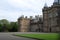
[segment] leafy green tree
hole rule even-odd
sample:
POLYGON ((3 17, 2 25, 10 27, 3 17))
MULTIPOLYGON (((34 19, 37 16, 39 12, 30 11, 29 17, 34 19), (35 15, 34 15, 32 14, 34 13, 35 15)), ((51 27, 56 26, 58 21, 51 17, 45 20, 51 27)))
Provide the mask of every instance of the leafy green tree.
POLYGON ((0 24, 0 32, 2 32, 2 24, 0 24))
POLYGON ((8 31, 13 32, 17 32, 18 28, 18 23, 16 22, 9 22, 9 21, 5 19, 1 19, 3 20, 0 20, 0 32, 5 32, 3 31, 7 32, 8 31))
POLYGON ((12 32, 17 32, 18 28, 18 23, 16 22, 11 22, 10 25, 11 29, 9 30, 12 32))
POLYGON ((3 31, 8 31, 9 28, 9 24, 10 24, 9 21, 5 19, 0 20, 0 29, 2 29, 3 31), (5 29, 5 30, 4 30, 5 29))

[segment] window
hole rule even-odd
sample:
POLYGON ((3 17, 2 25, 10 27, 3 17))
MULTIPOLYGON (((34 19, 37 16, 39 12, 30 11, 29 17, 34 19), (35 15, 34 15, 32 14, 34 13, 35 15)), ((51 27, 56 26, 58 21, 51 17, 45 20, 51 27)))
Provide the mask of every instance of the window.
POLYGON ((56 14, 57 17, 58 15, 58 13, 54 13, 56 14))
POLYGON ((51 17, 52 17, 52 13, 49 13, 48 16, 51 17))
POLYGON ((58 16, 58 13, 55 12, 53 15, 54 17, 58 16))

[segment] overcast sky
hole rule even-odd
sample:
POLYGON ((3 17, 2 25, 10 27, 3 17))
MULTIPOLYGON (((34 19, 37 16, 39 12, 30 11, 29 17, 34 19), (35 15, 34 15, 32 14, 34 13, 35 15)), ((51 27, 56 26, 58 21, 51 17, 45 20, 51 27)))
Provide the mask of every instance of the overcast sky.
POLYGON ((48 6, 51 6, 53 4, 54 0, 0 0, 0 21, 2 19, 6 19, 10 21, 17 21, 17 20, 21 15, 30 16, 38 15, 42 15, 42 8, 43 8, 45 3, 47 3, 48 6))

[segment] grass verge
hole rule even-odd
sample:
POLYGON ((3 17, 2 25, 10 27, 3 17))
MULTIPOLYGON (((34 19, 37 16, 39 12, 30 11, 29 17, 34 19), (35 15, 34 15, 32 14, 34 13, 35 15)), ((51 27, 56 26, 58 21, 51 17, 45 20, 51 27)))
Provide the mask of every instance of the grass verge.
POLYGON ((58 38, 58 34, 54 33, 49 33, 47 34, 16 34, 16 36, 23 37, 32 38, 36 39, 41 40, 45 39, 43 40, 57 40, 58 38))

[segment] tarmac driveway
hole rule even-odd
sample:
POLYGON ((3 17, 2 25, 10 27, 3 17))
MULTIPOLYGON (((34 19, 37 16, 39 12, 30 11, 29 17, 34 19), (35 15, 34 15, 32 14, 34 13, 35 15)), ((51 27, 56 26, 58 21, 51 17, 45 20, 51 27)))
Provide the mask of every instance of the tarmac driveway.
POLYGON ((11 35, 11 34, 15 34, 13 33, 0 33, 0 40, 36 40, 34 39, 27 38, 21 37, 19 37, 11 35))

